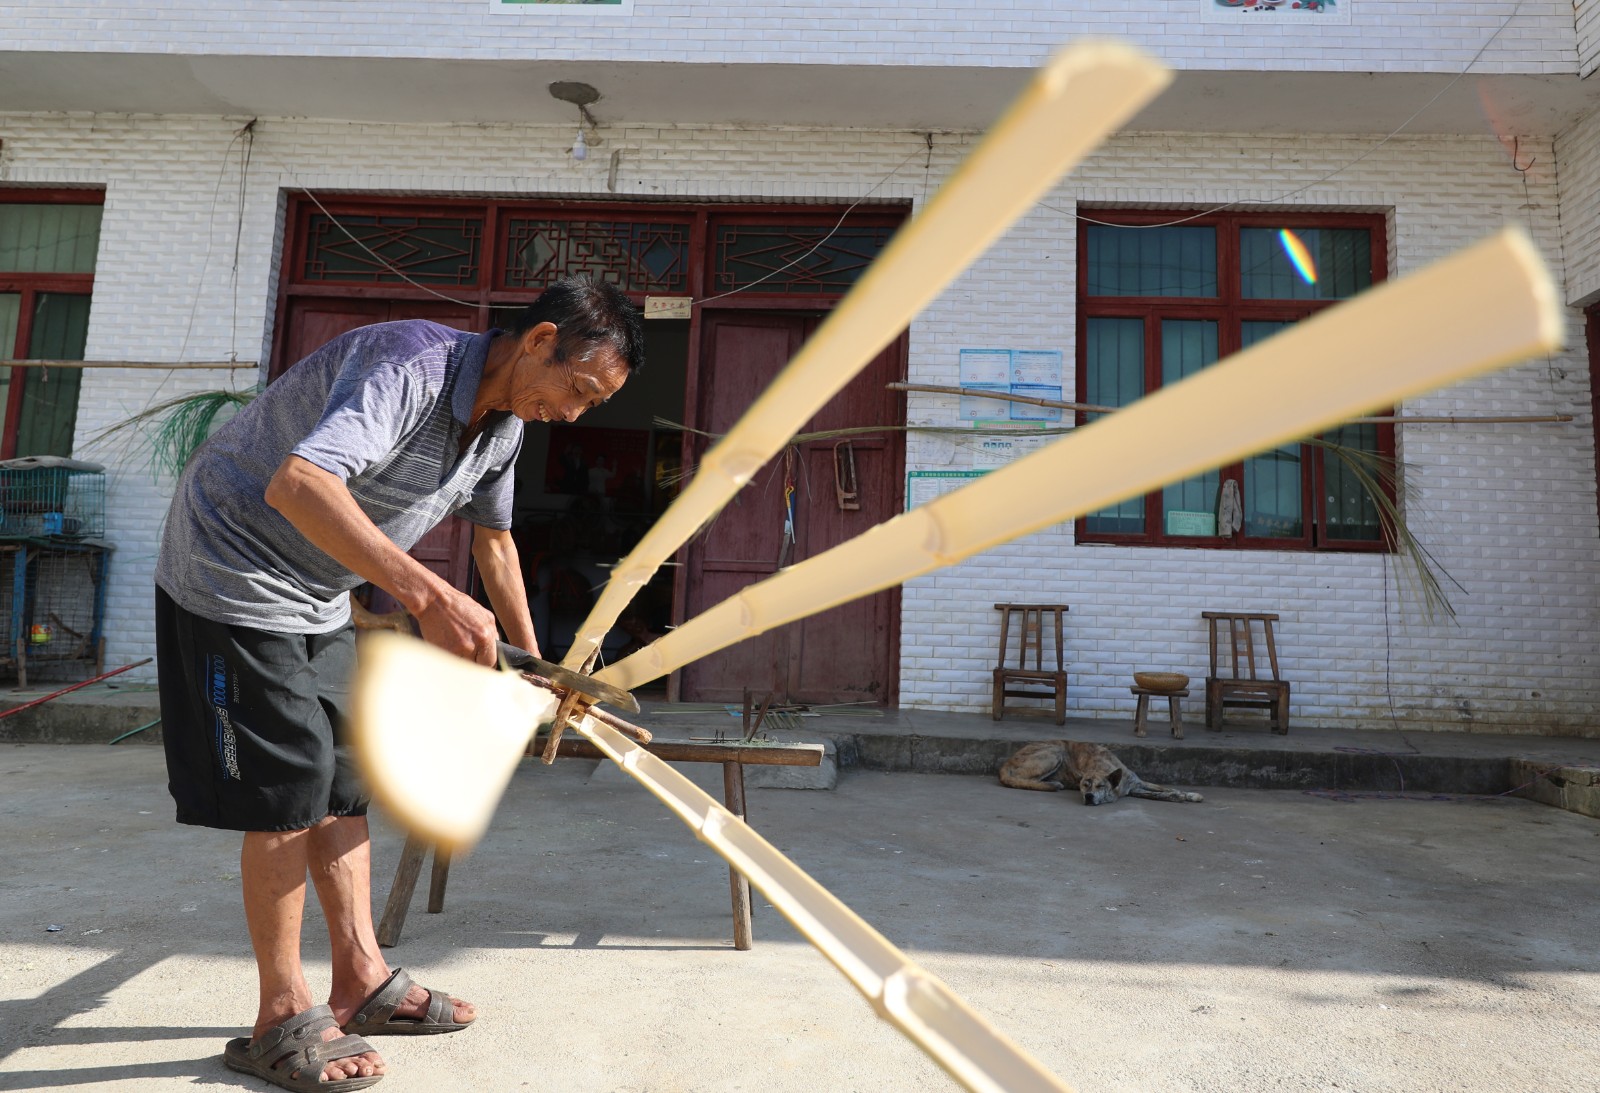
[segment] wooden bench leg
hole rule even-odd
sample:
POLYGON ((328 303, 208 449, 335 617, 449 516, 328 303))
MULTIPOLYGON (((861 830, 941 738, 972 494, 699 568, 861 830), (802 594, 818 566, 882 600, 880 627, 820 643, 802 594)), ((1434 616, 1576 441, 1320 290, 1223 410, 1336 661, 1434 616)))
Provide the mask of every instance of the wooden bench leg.
POLYGON ((447 850, 435 847, 431 873, 427 912, 436 914, 443 912, 445 895, 451 859, 447 850))
POLYGON ((382 947, 393 947, 399 941, 422 864, 428 848, 424 840, 408 835, 377 932, 377 940, 382 947))
POLYGON ((1135 737, 1143 737, 1147 736, 1146 721, 1148 713, 1148 704, 1149 696, 1141 693, 1137 698, 1134 732, 1135 737))
MULTIPOLYGON (((741 873, 730 867, 729 871, 734 927, 734 946, 736 950, 745 951, 753 948, 752 905, 749 882, 741 873)), ((723 762, 725 805, 731 813, 741 819, 746 817, 745 793, 742 764, 736 761, 723 762)))
POLYGON ((1179 706, 1179 696, 1171 694, 1168 698, 1169 706, 1169 718, 1172 738, 1182 739, 1184 735, 1179 706))

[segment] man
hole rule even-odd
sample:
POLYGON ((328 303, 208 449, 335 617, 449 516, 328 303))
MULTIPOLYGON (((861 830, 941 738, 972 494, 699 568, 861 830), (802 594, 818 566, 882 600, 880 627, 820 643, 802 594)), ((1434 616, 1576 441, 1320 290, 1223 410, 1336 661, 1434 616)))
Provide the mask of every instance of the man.
POLYGON ((252 1035, 228 1043, 226 1064, 286 1088, 356 1089, 380 1080, 385 1064, 358 1033, 457 1032, 476 1017, 472 1005, 410 983, 403 970, 391 973, 378 947, 372 923, 367 802, 344 744, 341 723, 354 646, 347 592, 366 581, 388 591, 418 622, 425 640, 482 664, 495 663, 498 620, 511 644, 538 651, 510 526, 514 469, 524 422, 572 421, 615 394, 644 356, 639 313, 617 288, 587 279, 553 285, 506 330, 476 336, 421 320, 379 324, 344 334, 294 366, 197 451, 180 480, 167 520, 156 575, 159 677, 169 781, 179 822, 244 831, 241 871, 246 919, 258 968, 260 1000, 252 1035), (473 553, 493 614, 405 553, 421 536, 453 512, 474 523, 473 553), (300 963, 300 928, 308 869, 327 920, 332 944, 332 986, 326 1006, 314 1006, 300 963))

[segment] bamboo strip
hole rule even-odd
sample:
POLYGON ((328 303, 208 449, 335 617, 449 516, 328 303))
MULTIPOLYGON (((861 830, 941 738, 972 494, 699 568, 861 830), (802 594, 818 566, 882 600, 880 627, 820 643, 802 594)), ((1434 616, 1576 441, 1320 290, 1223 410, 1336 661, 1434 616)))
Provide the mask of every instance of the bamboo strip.
POLYGON ((166 370, 233 370, 258 369, 259 362, 170 362, 88 361, 28 359, 24 360, 0 360, 0 367, 21 368, 75 368, 79 369, 108 368, 166 370))
MULTIPOLYGON (((1122 408, 1048 399, 942 385, 916 384, 901 382, 891 382, 884 385, 887 390, 908 391, 975 397, 1090 413, 1112 413, 1122 408)), ((1544 415, 1448 415, 1444 416, 1414 415, 1374 416, 1352 418, 1341 424, 1455 424, 1572 422, 1575 416, 1568 414, 1544 415)))
POLYGON ((1071 1093, 1068 1087, 1027 1052, 989 1024, 942 981, 919 966, 758 833, 665 762, 612 729, 586 718, 575 727, 677 815, 694 833, 767 897, 768 901, 865 996, 879 1016, 891 1022, 967 1089, 987 1093, 1071 1093))
POLYGON ((1053 400, 1037 397, 943 385, 917 384, 905 382, 891 382, 884 385, 887 390, 942 394, 986 398, 1001 401, 1092 413, 1115 413, 1119 407, 1053 400))
POLYGON ((1041 450, 749 587, 596 675, 627 690, 748 637, 946 566, 993 546, 1321 430, 1360 413, 1560 346, 1561 308, 1547 271, 1525 231, 1512 227, 1416 274, 1377 288, 1061 438, 1041 450))
POLYGON ((563 662, 564 667, 581 669, 631 599, 670 555, 733 497, 784 443, 1057 180, 1170 82, 1170 72, 1125 45, 1097 43, 1069 47, 1043 68, 983 141, 914 220, 899 232, 858 283, 725 438, 708 451, 686 488, 612 574, 563 662))
MULTIPOLYGON (((450 852, 468 847, 481 835, 538 722, 554 711, 557 695, 516 675, 475 665, 409 637, 379 630, 365 637, 352 694, 351 728, 357 756, 374 795, 414 837, 450 852)), ((1071 1093, 1066 1085, 964 1003, 947 985, 920 967, 750 827, 658 757, 588 713, 573 725, 588 741, 649 790, 758 890, 866 997, 878 1014, 899 1028, 967 1088, 985 1093, 1071 1093)))

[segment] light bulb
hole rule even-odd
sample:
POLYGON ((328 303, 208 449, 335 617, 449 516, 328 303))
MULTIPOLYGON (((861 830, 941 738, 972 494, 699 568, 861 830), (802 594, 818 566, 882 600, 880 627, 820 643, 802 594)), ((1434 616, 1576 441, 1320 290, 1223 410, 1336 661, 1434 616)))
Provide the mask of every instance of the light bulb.
POLYGON ((576 161, 584 161, 587 157, 588 150, 582 126, 580 125, 575 141, 571 149, 572 158, 576 161))

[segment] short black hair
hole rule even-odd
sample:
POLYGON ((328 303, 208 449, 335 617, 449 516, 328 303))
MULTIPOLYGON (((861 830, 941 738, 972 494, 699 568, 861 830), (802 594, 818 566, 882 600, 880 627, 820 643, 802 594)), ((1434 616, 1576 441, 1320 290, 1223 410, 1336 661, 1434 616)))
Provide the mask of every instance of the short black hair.
POLYGON ((588 359, 599 345, 609 344, 625 363, 631 375, 644 365, 644 332, 640 311, 617 286, 587 275, 560 279, 547 287, 535 301, 512 318, 507 328, 508 333, 519 336, 544 321, 554 324, 559 332, 555 355, 557 360, 588 359))

